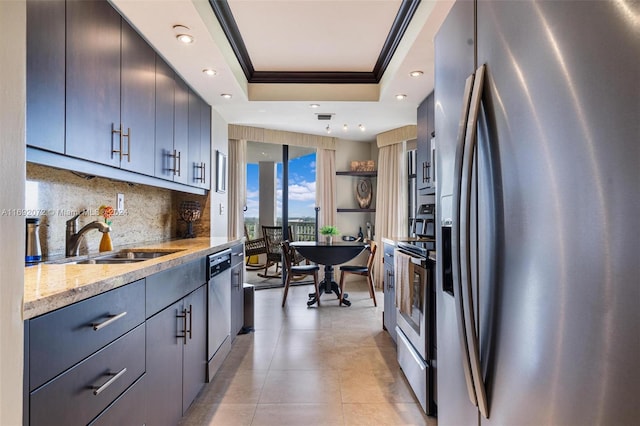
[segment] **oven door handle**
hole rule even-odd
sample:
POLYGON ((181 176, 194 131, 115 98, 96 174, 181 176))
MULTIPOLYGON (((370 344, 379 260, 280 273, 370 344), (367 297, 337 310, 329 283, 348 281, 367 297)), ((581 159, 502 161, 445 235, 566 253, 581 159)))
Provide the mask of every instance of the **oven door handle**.
POLYGON ((421 267, 422 267, 423 259, 418 257, 410 256, 410 259, 411 263, 412 263, 421 267))
POLYGON ((462 169, 462 180, 460 204, 460 257, 461 261, 460 268, 460 284, 464 301, 463 305, 464 323, 466 328, 465 333, 467 340, 468 354, 479 411, 484 417, 488 419, 488 407, 485 387, 480 364, 479 343, 474 310, 475 305, 472 288, 472 251, 471 226, 472 222, 471 211, 473 184, 474 155, 476 151, 477 133, 477 126, 484 82, 484 74, 485 66, 483 65, 476 70, 466 128, 462 169))
POLYGON ((465 324, 464 305, 461 276, 461 220, 463 220, 461 213, 461 203, 463 179, 463 162, 467 123, 469 112, 472 92, 475 75, 473 74, 466 79, 463 98, 463 108, 460 119, 457 139, 454 172, 453 211, 453 219, 451 225, 451 252, 452 274, 454 301, 459 340, 461 351, 463 372, 470 401, 477 407, 477 399, 469 354, 468 339, 466 333, 467 328, 465 324))

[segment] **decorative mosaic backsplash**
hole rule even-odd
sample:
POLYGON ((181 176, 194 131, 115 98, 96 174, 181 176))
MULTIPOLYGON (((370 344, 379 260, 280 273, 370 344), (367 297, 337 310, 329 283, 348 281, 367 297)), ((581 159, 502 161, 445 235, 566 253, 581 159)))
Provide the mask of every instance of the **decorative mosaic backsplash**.
MULTIPOLYGON (((69 171, 27 163, 27 174, 25 207, 30 215, 40 218, 40 241, 44 258, 64 255, 66 221, 84 209, 88 210, 78 218, 78 229, 95 220, 105 220, 97 214, 100 205, 109 205, 116 208, 116 198, 118 193, 124 194, 124 211, 111 217, 111 233, 114 249, 124 246, 155 242, 180 237, 185 234, 186 225, 178 216, 178 209, 182 200, 199 201, 203 211, 201 219, 194 223, 194 230, 197 236, 209 236, 209 197, 195 195, 144 185, 134 184, 97 177, 88 177, 69 171)), ((95 230, 89 230, 80 245, 80 254, 97 252, 102 234, 95 230)))

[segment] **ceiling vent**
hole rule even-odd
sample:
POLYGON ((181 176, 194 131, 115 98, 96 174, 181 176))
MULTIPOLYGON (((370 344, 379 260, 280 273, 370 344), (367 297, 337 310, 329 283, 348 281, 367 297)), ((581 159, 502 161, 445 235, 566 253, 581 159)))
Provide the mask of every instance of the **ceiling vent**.
POLYGON ((319 113, 315 115, 317 115, 317 119, 320 120, 331 120, 331 119, 334 114, 333 113, 325 114, 321 114, 319 113))

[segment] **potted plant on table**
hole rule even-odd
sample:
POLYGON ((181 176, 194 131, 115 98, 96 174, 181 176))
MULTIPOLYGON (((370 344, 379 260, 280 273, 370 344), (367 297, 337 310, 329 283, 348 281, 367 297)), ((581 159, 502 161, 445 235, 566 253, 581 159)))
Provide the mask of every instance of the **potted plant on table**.
POLYGON ((337 236, 340 233, 337 227, 330 225, 325 225, 319 229, 320 234, 324 235, 326 240, 327 244, 332 244, 332 242, 333 236, 337 236))

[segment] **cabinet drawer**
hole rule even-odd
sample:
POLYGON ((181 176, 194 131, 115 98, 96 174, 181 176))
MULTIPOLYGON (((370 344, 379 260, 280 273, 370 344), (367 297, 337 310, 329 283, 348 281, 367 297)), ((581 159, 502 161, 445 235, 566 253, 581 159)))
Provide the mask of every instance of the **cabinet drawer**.
POLYGON ((33 390, 138 325, 144 322, 145 317, 144 313, 145 283, 144 279, 104 293, 33 319, 29 321, 29 343, 30 347, 29 360, 29 390, 33 390))
POLYGON ((122 425, 141 426, 146 423, 145 382, 146 375, 143 375, 140 379, 133 384, 130 388, 108 407, 93 421, 88 426, 103 426, 122 425))
POLYGON ((109 405, 145 372, 145 325, 142 324, 40 388, 30 394, 30 422, 31 426, 55 424, 66 425, 85 425, 109 405))
POLYGON ((206 258, 204 258, 192 262, 169 269, 150 276, 146 278, 147 283, 146 302, 146 313, 147 319, 166 307, 179 300, 196 289, 206 283, 206 258))
POLYGON ((242 263, 244 260, 244 244, 238 244, 232 247, 231 248, 231 266, 233 267, 237 265, 242 263))

